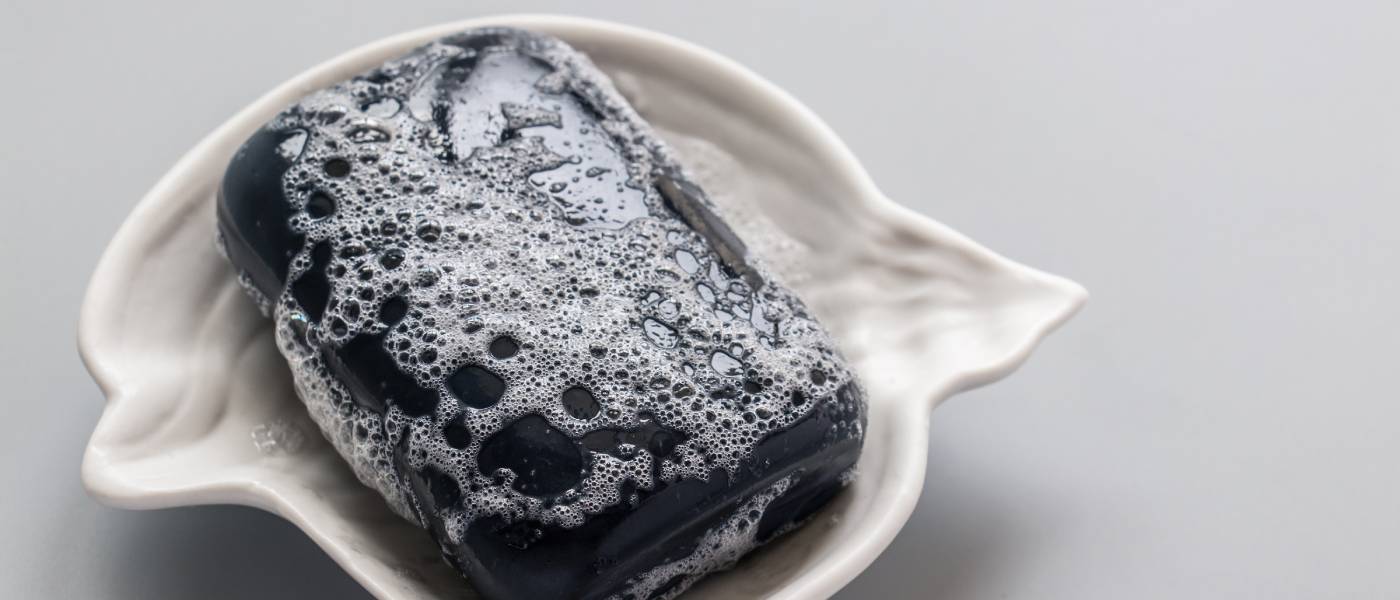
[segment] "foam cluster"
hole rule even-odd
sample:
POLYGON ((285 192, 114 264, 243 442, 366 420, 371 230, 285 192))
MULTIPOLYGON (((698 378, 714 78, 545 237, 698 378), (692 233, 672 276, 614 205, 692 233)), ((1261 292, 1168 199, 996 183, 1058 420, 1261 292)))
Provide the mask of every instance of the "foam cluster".
MULTIPOLYGON (((508 30, 490 30, 447 38, 303 99, 269 124, 287 167, 280 184, 291 211, 289 230, 304 241, 290 260, 281 297, 264 298, 275 319, 278 344, 291 366, 298 392, 324 433, 364 482, 379 491, 399 514, 439 530, 444 548, 462 543, 471 524, 485 518, 567 529, 581 526, 596 514, 637 503, 639 494, 674 482, 738 474, 761 441, 810 415, 822 403, 864 404, 857 385, 828 335, 792 293, 746 249, 654 133, 585 58, 555 39, 508 30)), ((657 588, 661 578, 702 572, 700 565, 729 562, 747 549, 710 540, 674 566, 637 578, 639 587, 657 588)), ((756 514, 789 484, 785 478, 743 505, 756 514)), ((829 435, 860 438, 863 419, 839 421, 829 435)), ((518 538, 524 548, 539 534, 526 529, 518 538)))

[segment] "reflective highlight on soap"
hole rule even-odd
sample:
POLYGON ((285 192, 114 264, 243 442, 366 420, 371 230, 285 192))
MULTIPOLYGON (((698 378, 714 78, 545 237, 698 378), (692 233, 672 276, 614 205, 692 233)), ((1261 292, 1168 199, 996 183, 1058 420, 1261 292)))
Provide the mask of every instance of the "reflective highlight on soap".
POLYGON ((480 29, 453 35, 302 99, 260 130, 233 158, 219 193, 220 242, 250 293, 275 321, 277 341, 312 417, 361 481, 380 492, 396 513, 427 528, 449 561, 487 598, 668 598, 809 518, 849 482, 864 437, 865 395, 831 338, 797 298, 728 226, 677 159, 586 57, 551 37, 510 29, 480 29))

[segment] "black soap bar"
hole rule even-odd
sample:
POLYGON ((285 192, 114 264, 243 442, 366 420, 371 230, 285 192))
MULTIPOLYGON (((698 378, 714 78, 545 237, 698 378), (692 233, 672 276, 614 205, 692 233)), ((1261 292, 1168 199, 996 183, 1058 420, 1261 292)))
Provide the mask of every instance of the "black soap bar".
POLYGON ((549 36, 508 29, 482 29, 455 34, 302 99, 249 138, 230 163, 217 200, 219 240, 246 288, 275 321, 278 342, 311 415, 362 482, 380 492, 394 511, 426 528, 453 565, 487 598, 666 598, 805 520, 850 482, 866 425, 864 393, 828 335, 798 299, 747 248, 665 146, 587 58, 549 36))

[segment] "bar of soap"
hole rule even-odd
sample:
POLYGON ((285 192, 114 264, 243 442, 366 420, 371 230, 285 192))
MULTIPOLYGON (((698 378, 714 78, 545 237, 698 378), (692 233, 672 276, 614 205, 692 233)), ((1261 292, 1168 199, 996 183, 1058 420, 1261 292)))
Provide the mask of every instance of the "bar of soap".
POLYGON ((276 339, 312 417, 362 482, 378 491, 396 513, 424 527, 453 564, 485 598, 669 598, 810 517, 850 482, 863 443, 865 396, 825 329, 734 233, 658 137, 586 58, 555 38, 513 29, 479 29, 452 35, 298 101, 251 137, 231 161, 218 194, 220 244, 249 292, 275 321, 276 339))

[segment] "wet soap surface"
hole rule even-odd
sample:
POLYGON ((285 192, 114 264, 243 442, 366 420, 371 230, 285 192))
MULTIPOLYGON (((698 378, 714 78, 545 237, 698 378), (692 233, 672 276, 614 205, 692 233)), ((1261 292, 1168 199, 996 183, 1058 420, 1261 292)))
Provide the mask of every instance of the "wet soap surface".
POLYGON ((865 400, 827 334, 729 229, 655 136, 584 59, 557 41, 520 32, 487 29, 448 38, 299 102, 252 138, 235 158, 221 188, 220 227, 228 254, 276 318, 278 339, 312 415, 363 482, 379 490, 397 512, 428 527, 453 563, 488 597, 668 596, 809 514, 838 490, 860 451, 865 400))

